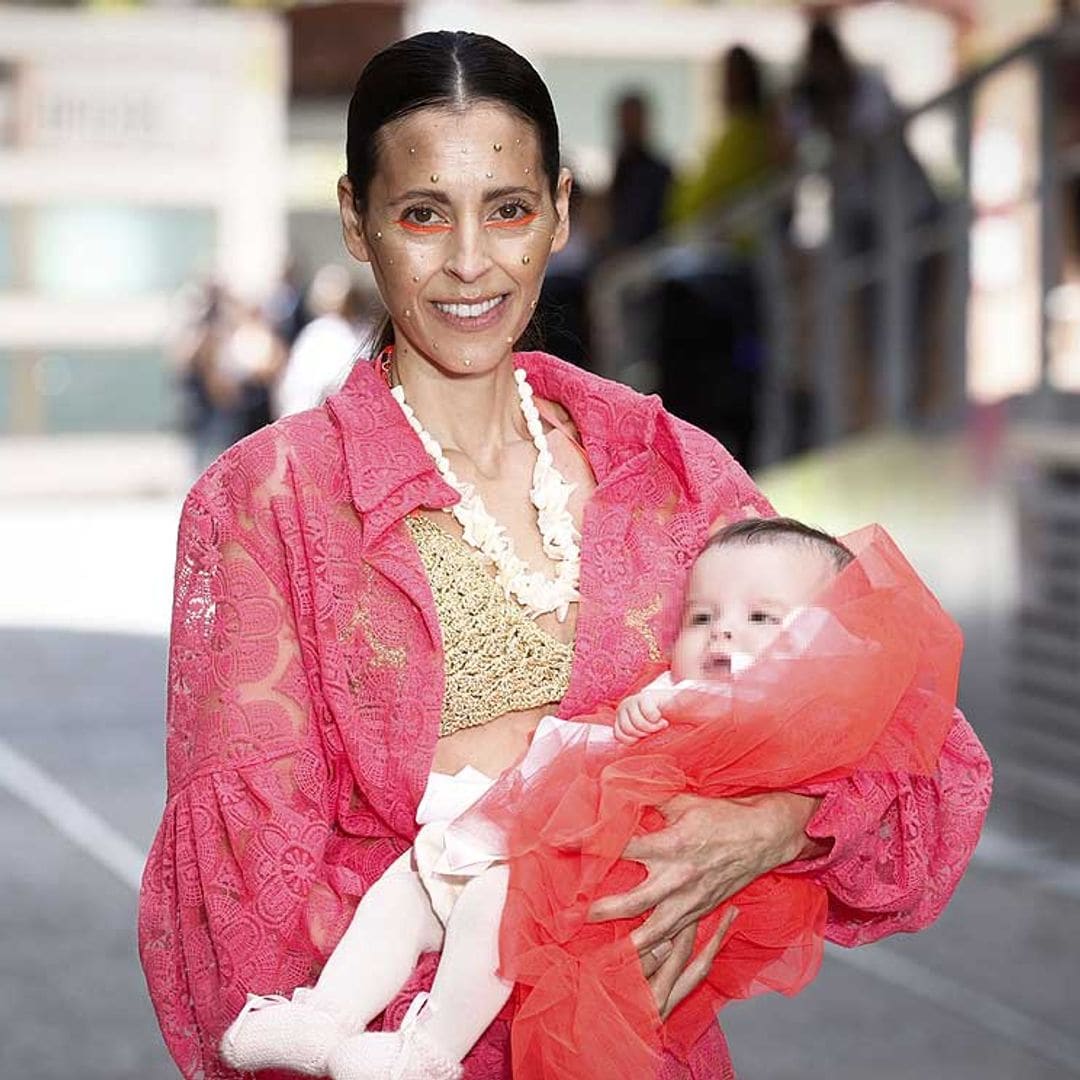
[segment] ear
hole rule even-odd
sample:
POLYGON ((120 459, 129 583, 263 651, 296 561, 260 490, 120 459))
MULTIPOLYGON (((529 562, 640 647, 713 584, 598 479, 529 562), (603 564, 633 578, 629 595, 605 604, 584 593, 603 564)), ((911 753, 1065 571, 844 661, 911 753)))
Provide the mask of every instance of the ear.
POLYGON ((569 169, 564 167, 560 169, 555 195, 555 208, 558 221, 551 250, 555 252, 563 249, 568 241, 570 233, 570 200, 573 181, 572 175, 569 169))
POLYGON ((338 180, 337 191, 345 246, 352 256, 360 262, 370 262, 371 258, 364 232, 364 224, 363 219, 356 205, 352 183, 348 175, 344 175, 338 180))

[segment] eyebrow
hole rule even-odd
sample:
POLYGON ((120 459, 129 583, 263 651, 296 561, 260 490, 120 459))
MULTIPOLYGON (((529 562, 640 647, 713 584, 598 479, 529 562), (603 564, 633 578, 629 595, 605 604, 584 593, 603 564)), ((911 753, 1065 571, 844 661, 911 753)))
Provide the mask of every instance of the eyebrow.
MULTIPOLYGON (((388 205, 394 206, 417 199, 425 199, 448 207, 451 201, 445 193, 437 189, 431 188, 416 188, 405 192, 400 196, 390 201, 388 205)), ((538 192, 534 189, 526 186, 506 186, 487 190, 483 196, 483 202, 488 202, 514 195, 528 195, 534 198, 539 198, 538 192)))

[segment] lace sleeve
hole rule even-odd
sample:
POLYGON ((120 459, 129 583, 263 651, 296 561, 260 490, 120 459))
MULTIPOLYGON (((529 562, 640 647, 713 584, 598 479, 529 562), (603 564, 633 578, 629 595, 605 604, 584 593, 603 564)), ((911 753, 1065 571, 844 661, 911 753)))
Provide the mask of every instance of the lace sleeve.
POLYGON ((828 889, 830 897, 827 937, 845 947, 866 943, 899 931, 911 932, 924 928, 938 917, 958 884, 977 843, 990 800, 992 777, 989 759, 967 721, 957 712, 941 752, 938 771, 932 777, 863 772, 804 792, 824 797, 806 832, 813 838, 832 842, 830 853, 816 860, 791 863, 781 871, 811 875, 828 889))
POLYGON ((168 795, 163 820, 149 856, 140 899, 139 948, 150 992, 168 1046, 184 1077, 214 1078, 233 1076, 217 1059, 217 1040, 249 992, 287 991, 310 980, 351 913, 345 895, 361 893, 354 866, 360 857, 389 860, 392 852, 357 852, 355 840, 346 859, 332 828, 335 774, 320 739, 317 702, 312 693, 282 559, 264 568, 251 553, 241 523, 212 512, 194 495, 185 505, 180 527, 168 677, 168 795))

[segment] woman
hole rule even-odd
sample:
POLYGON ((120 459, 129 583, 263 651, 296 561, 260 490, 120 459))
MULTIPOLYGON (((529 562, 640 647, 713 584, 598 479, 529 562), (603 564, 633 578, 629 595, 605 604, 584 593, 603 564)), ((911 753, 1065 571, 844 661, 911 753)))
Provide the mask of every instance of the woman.
POLYGON ((668 216, 673 223, 682 224, 706 214, 715 214, 760 183, 780 162, 783 156, 777 135, 777 127, 771 106, 767 98, 760 64, 752 52, 743 46, 734 46, 726 54, 723 61, 722 102, 724 126, 710 145, 700 170, 680 178, 671 195, 668 216))
MULTIPOLYGON (((140 951, 166 1041, 184 1076, 228 1077, 215 1048, 248 993, 269 994, 312 983, 364 894, 416 836, 416 809, 430 772, 453 774, 468 764, 493 776, 521 755, 542 712, 577 715, 623 693, 646 662, 662 658, 674 635, 685 574, 712 527, 772 509, 722 446, 665 413, 659 403, 536 352, 511 351, 529 323, 549 254, 566 243, 570 175, 560 168, 556 120, 547 91, 529 63, 497 41, 471 34, 421 34, 378 54, 365 69, 350 105, 346 175, 338 185, 346 246, 371 267, 391 321, 376 364, 360 363, 325 407, 287 418, 231 449, 194 485, 181 519, 169 677, 169 799, 145 874, 140 920, 140 951), (488 517, 459 522, 449 511, 478 494, 488 517), (543 421, 528 422, 516 369, 524 372, 543 421), (525 639, 537 660, 498 667, 525 639)), ((653 912, 634 938, 661 1009, 668 1009, 704 972, 687 962, 698 918, 755 877, 781 865, 822 880, 835 900, 829 934, 847 945, 928 924, 941 909, 971 853, 988 797, 988 763, 969 727, 957 717, 934 780, 875 774, 809 791, 732 801, 681 798, 661 808, 670 825, 626 848, 649 872, 641 886, 593 907, 596 920, 653 912)), ((465 1062, 469 1079, 507 1076, 507 1024, 494 1023, 465 1062)), ((732 1075, 718 1027, 697 1045, 687 1067, 671 1062, 664 1077, 732 1075)), ((430 954, 383 1019, 394 1028, 434 970, 430 954)))

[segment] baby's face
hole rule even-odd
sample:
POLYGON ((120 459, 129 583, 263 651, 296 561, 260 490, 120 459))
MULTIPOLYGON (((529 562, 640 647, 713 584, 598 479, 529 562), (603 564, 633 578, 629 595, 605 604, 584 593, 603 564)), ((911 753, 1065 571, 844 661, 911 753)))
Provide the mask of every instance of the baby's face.
POLYGON ((758 657, 778 635, 786 615, 809 602, 837 572, 833 560, 815 546, 787 540, 747 544, 736 541, 720 547, 709 548, 698 558, 691 573, 681 629, 672 654, 672 677, 677 681, 688 679, 701 681, 724 678, 732 672, 732 654, 745 660, 758 657))

